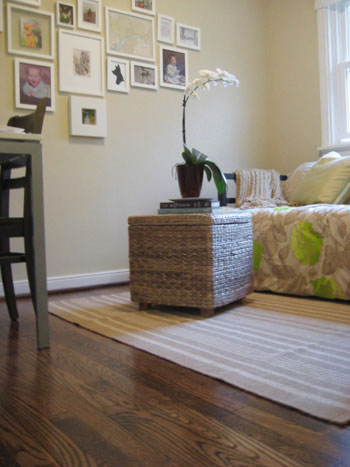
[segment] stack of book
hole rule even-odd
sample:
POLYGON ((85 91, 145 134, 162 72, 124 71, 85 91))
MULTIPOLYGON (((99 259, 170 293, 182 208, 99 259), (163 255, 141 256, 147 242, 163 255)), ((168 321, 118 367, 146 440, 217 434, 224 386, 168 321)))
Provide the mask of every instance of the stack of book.
POLYGON ((216 214, 221 212, 220 203, 216 200, 212 198, 183 198, 179 199, 172 199, 167 202, 161 202, 158 210, 158 214, 179 214, 202 213, 211 213, 216 214))

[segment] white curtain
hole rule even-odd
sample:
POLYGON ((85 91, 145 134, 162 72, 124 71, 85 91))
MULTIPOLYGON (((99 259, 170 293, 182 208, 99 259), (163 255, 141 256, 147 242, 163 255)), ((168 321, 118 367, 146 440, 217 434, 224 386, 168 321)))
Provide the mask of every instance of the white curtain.
POLYGON ((348 0, 315 0, 315 8, 316 10, 329 7, 329 6, 337 4, 344 4, 348 3, 348 0))

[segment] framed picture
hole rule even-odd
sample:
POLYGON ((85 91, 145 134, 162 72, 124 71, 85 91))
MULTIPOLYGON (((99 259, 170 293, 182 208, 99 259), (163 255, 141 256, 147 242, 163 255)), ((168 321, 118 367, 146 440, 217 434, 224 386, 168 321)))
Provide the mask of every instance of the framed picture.
POLYGON ((41 0, 10 0, 18 3, 24 4, 26 5, 35 6, 39 7, 41 4, 41 0))
POLYGON ((68 30, 59 30, 59 90, 74 93, 100 96, 104 96, 104 51, 103 38, 98 36, 94 36, 87 34, 83 34, 68 30))
POLYGON ((131 85, 133 86, 151 89, 158 89, 158 79, 157 77, 158 67, 154 65, 147 63, 135 62, 131 62, 131 85))
POLYGON ((55 111, 55 76, 53 63, 49 62, 39 61, 22 58, 15 58, 15 102, 16 108, 35 109, 40 98, 48 97, 49 99, 46 109, 51 111, 55 111))
POLYGON ((160 86, 178 89, 185 89, 188 81, 188 67, 187 52, 173 47, 160 46, 160 86))
POLYGON ((129 61, 127 60, 111 57, 107 57, 107 89, 113 91, 128 93, 130 89, 129 78, 129 61))
POLYGON ((177 23, 177 29, 176 40, 177 38, 176 46, 184 47, 196 50, 200 50, 200 29, 190 26, 179 23, 177 23))
POLYGON ((102 137, 106 137, 107 135, 106 99, 102 99, 76 96, 75 96, 70 96, 70 134, 73 136, 102 137))
POLYGON ((101 32, 101 13, 101 4, 100 0, 77 0, 78 14, 78 28, 97 32, 101 32))
POLYGON ((105 9, 106 19, 106 48, 108 54, 116 55, 149 61, 155 61, 154 18, 147 17, 134 13, 108 8, 105 9))
POLYGON ((138 11, 147 14, 154 15, 155 13, 155 0, 131 0, 132 6, 132 10, 138 11))
POLYGON ((67 3, 61 2, 56 2, 56 26, 71 28, 74 28, 75 24, 75 8, 74 4, 67 3))
POLYGON ((167 16, 159 14, 158 15, 158 20, 157 37, 158 41, 167 43, 174 44, 174 35, 175 23, 174 18, 167 16))
POLYGON ((46 59, 54 59, 54 25, 53 14, 45 11, 29 9, 17 6, 12 4, 7 4, 8 26, 7 30, 8 48, 8 52, 13 54, 24 55, 46 59))

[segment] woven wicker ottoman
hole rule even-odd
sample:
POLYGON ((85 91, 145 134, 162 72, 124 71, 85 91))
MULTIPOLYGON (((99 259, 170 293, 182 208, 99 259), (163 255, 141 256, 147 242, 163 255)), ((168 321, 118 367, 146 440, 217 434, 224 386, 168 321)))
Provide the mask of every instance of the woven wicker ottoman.
POLYGON ((215 308, 240 299, 252 291, 252 261, 253 239, 251 214, 244 212, 235 214, 178 214, 139 216, 129 217, 129 255, 130 265, 131 299, 139 304, 140 309, 148 308, 152 304, 200 308, 202 316, 213 316, 215 308))

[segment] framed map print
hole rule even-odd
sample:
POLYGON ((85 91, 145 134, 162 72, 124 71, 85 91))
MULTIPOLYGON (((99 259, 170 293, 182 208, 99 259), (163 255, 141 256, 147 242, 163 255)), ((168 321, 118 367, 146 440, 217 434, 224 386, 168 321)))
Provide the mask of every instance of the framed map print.
POLYGON ((117 55, 121 56, 134 58, 149 61, 155 61, 155 46, 154 23, 154 18, 148 17, 138 14, 110 8, 105 8, 106 20, 106 46, 107 54, 117 55))

